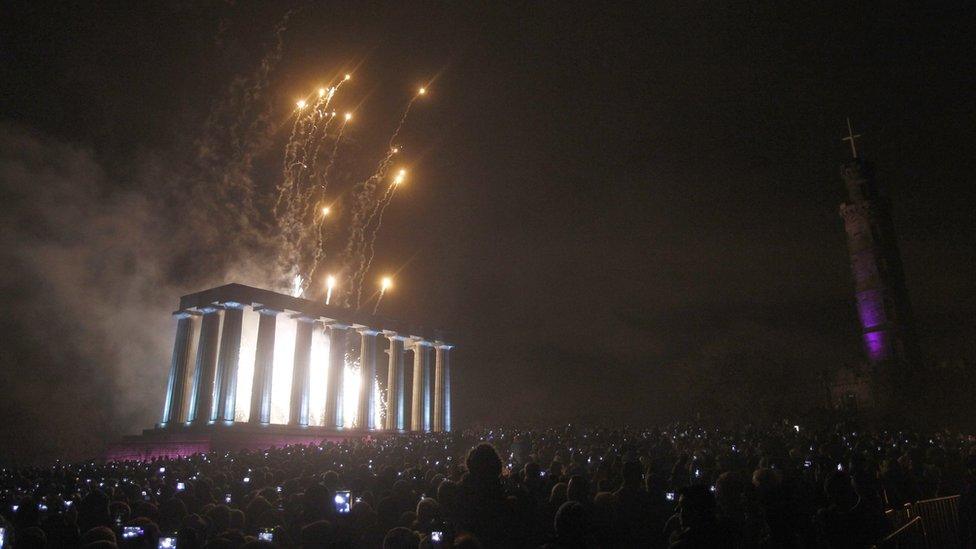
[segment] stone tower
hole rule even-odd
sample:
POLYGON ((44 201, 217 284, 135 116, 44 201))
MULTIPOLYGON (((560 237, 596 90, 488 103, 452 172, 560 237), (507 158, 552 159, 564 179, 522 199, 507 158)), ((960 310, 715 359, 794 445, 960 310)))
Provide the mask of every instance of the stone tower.
POLYGON ((913 326, 911 308, 906 287, 904 273, 893 224, 889 199, 880 192, 869 165, 858 158, 853 143, 855 135, 851 134, 853 159, 842 166, 841 172, 847 188, 848 200, 840 205, 840 214, 844 221, 855 288, 856 303, 866 357, 874 372, 888 378, 895 370, 910 370, 918 364, 917 346, 913 326))

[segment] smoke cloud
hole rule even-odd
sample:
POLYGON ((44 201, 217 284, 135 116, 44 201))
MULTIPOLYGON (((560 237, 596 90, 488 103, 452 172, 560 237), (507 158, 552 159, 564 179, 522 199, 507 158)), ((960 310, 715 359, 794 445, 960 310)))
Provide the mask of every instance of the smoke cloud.
POLYGON ((16 460, 89 457, 98 454, 104 442, 158 421, 172 340, 172 313, 180 295, 232 280, 273 287, 276 281, 263 254, 262 233, 219 192, 207 200, 202 179, 194 184, 193 169, 184 170, 158 156, 134 160, 124 185, 112 178, 91 151, 4 123, 0 127, 0 188, 5 206, 0 228, 0 252, 4 266, 0 280, 7 307, 0 324, 6 343, 0 356, 0 418, 0 445, 9 450, 6 457, 16 460))

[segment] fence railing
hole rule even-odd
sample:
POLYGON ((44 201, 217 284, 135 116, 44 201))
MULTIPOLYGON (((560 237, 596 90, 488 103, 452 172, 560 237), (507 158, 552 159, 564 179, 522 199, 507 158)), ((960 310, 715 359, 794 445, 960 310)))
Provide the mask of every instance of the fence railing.
POLYGON ((912 518, 907 507, 903 507, 901 508, 885 510, 885 517, 887 521, 889 529, 892 533, 896 531, 909 522, 912 518))
POLYGON ((890 534, 879 543, 878 547, 882 549, 927 549, 923 519, 920 517, 915 517, 890 534))
POLYGON ((917 548, 923 549, 946 548, 950 549, 960 547, 958 511, 959 495, 945 497, 923 500, 905 505, 903 509, 889 510, 886 515, 893 530, 878 546, 887 549, 917 548))

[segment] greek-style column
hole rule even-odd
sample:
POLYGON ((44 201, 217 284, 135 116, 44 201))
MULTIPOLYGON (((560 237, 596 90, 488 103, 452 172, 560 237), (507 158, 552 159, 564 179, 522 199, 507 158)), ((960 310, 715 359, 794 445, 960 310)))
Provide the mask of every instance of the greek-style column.
POLYGON ((310 373, 310 363, 312 336, 316 325, 314 319, 304 316, 297 316, 297 324, 291 396, 290 402, 289 425, 305 426, 309 425, 310 373))
POLYGON ((431 343, 420 339, 414 339, 414 362, 412 396, 411 430, 417 432, 428 432, 430 428, 430 359, 431 343))
POLYGON ((205 307, 201 309, 202 315, 199 342, 197 352, 193 387, 188 415, 188 422, 194 425, 206 425, 213 419, 215 376, 220 326, 220 311, 214 307, 205 307))
POLYGON ((436 363, 434 381, 434 389, 433 428, 434 432, 450 432, 450 350, 452 346, 438 341, 436 347, 436 363))
POLYGON ((404 416, 404 344, 405 338, 392 331, 383 331, 389 342, 389 348, 387 352, 389 356, 389 364, 387 380, 387 411, 384 421, 384 429, 390 431, 401 431, 405 429, 404 416))
POLYGON ((378 332, 367 328, 359 329, 361 336, 360 355, 361 381, 359 395, 356 428, 371 431, 377 428, 373 414, 375 399, 373 388, 373 383, 376 377, 377 341, 378 332))
POLYGON ((345 358, 348 330, 348 326, 340 324, 330 324, 330 344, 328 378, 326 391, 325 418, 324 425, 329 428, 338 429, 343 428, 343 412, 342 391, 344 380, 345 358))
POLYGON ((262 308, 258 310, 260 317, 257 337, 250 406, 249 423, 270 424, 272 387, 276 325, 279 311, 266 308, 262 308))
POLYGON ((175 426, 181 424, 185 401, 189 362, 192 358, 194 322, 191 313, 187 311, 179 311, 173 314, 177 321, 177 327, 165 402, 160 427, 175 426))
POLYGON ((218 388, 218 399, 216 405, 216 420, 228 423, 232 423, 235 417, 237 380, 244 306, 235 302, 222 303, 225 310, 217 369, 216 384, 218 388))

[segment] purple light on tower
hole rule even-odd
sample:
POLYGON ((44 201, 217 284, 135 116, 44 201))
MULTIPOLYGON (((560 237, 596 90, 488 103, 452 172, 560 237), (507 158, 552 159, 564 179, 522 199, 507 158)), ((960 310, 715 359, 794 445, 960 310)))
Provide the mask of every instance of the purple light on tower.
POLYGON ((863 338, 866 352, 869 360, 875 363, 884 361, 890 357, 890 346, 885 332, 880 331, 868 332, 864 333, 863 338))
POLYGON ((879 290, 870 290, 858 293, 857 298, 857 304, 859 316, 862 328, 866 330, 882 325, 886 322, 886 317, 884 309, 884 301, 882 292, 879 290))
MULTIPOLYGON (((848 189, 848 200, 840 205, 840 213, 844 223, 855 290, 857 312, 863 339, 866 357, 871 364, 912 364, 916 355, 911 320, 910 307, 888 199, 879 190, 868 167, 855 154, 852 160, 842 165, 842 175, 848 189)), ((857 136, 849 129, 851 142, 857 136)))

